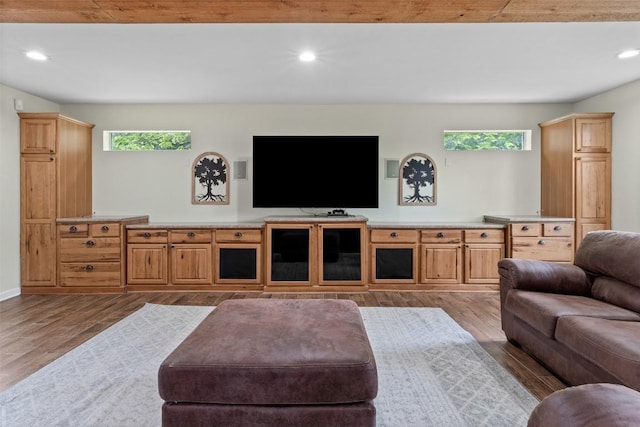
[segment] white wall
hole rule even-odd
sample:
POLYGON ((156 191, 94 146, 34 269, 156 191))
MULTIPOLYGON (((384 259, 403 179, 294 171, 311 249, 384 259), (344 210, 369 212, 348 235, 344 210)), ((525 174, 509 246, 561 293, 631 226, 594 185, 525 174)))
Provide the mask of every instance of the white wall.
POLYGON ((614 112, 612 131, 612 229, 640 232, 640 169, 639 165, 640 159, 640 80, 631 83, 605 93, 575 104, 575 112, 589 112, 593 111, 614 112))
POLYGON ((191 169, 193 160, 202 152, 213 151, 223 154, 231 164, 236 160, 248 159, 250 173, 252 138, 253 134, 371 134, 380 136, 380 208, 352 210, 348 213, 364 215, 373 221, 480 221, 484 214, 534 214, 539 208, 539 123, 571 112, 571 104, 524 105, 453 105, 64 105, 65 114, 94 124, 94 209, 97 214, 149 214, 152 222, 175 221, 188 222, 252 220, 275 214, 300 214, 298 210, 253 209, 251 205, 252 191, 251 180, 231 181, 230 205, 191 205, 191 169), (431 156, 437 167, 437 206, 411 207, 398 205, 398 179, 384 180, 384 159, 400 159, 417 152, 431 156), (526 152, 445 152, 442 147, 444 129, 533 129, 533 150, 526 152), (102 147, 102 130, 114 130, 157 129, 190 129, 192 133, 192 150, 184 152, 103 152, 102 147))
POLYGON ((33 112, 59 112, 59 105, 43 99, 6 86, 0 85, 0 300, 19 294, 20 272, 20 157, 20 128, 19 117, 14 108, 14 98, 23 100, 24 111, 33 112))

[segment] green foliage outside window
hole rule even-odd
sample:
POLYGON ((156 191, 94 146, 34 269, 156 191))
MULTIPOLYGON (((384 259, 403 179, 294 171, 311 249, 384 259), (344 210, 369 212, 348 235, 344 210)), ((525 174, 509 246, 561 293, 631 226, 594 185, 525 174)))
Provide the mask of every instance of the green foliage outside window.
POLYGON ((150 131, 122 132, 114 131, 109 133, 109 149, 115 151, 146 151, 169 150, 189 150, 191 147, 191 138, 190 131, 150 131))
POLYGON ((530 150, 529 140, 530 136, 530 131, 444 131, 444 146, 445 150, 471 151, 478 150, 530 150))

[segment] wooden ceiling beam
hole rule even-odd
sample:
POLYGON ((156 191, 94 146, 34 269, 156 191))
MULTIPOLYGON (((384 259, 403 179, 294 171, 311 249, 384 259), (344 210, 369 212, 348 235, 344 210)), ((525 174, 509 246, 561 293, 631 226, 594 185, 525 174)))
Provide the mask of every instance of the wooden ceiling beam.
POLYGON ((636 0, 475 0, 302 0, 58 0, 0 0, 0 22, 31 23, 435 23, 532 22, 579 22, 640 21, 640 1, 636 0))

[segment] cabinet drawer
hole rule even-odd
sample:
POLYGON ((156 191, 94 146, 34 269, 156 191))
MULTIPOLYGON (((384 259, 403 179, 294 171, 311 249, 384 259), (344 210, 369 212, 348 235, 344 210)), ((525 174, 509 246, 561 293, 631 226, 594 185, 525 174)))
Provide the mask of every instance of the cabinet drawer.
POLYGON ((568 237, 573 235, 573 223, 545 223, 543 226, 543 236, 549 237, 552 236, 557 236, 568 237))
POLYGON ((511 229, 511 235, 514 236, 532 237, 541 236, 541 223, 515 223, 509 225, 511 229))
POLYGON ((127 241, 130 243, 168 243, 168 230, 148 229, 145 230, 127 230, 127 241))
POLYGON ((90 235, 96 237, 100 236, 101 237, 115 237, 120 236, 120 225, 117 223, 103 223, 99 224, 90 224, 90 235))
POLYGON ((531 237, 519 237, 512 239, 512 258, 533 259, 551 261, 571 261, 573 256, 572 237, 545 238, 531 237))
POLYGON ((372 242, 393 243, 418 243, 418 231, 414 229, 375 229, 371 230, 370 241, 372 242))
POLYGON ((224 242, 238 242, 257 243, 261 242, 262 238, 262 234, 261 230, 257 229, 220 229, 215 231, 215 239, 217 243, 224 242))
POLYGON ((505 238, 504 235, 504 230, 500 229, 472 229, 468 230, 465 230, 465 243, 504 243, 505 238))
POLYGON ((88 235, 89 225, 85 223, 80 224, 70 224, 58 225, 58 229, 60 237, 87 237, 88 235))
POLYGON ((60 286, 121 286, 121 271, 119 262, 98 262, 94 263, 60 263, 60 286))
POLYGON ((460 243, 462 240, 462 230, 448 229, 430 229, 426 230, 421 230, 421 243, 460 243))
POLYGON ((209 243, 212 241, 212 237, 211 230, 172 230, 170 234, 170 241, 173 243, 209 243))
POLYGON ((68 238, 60 240, 60 262, 80 262, 111 261, 120 261, 121 253, 121 240, 118 238, 68 238))

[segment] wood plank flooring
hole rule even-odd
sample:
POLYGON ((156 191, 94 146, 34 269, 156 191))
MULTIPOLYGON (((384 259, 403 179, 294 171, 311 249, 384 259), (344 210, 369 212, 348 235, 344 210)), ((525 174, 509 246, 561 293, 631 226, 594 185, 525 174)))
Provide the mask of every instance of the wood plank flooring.
POLYGON ((351 299, 360 306, 431 307, 440 307, 465 329, 503 366, 508 370, 538 398, 542 399, 554 391, 565 388, 564 384, 522 351, 506 341, 500 325, 499 293, 495 292, 376 292, 354 293, 302 293, 298 294, 249 292, 186 293, 133 293, 113 295, 23 295, 0 302, 0 392, 41 368, 140 308, 146 303, 186 305, 216 305, 227 299, 250 298, 337 298, 351 299))

